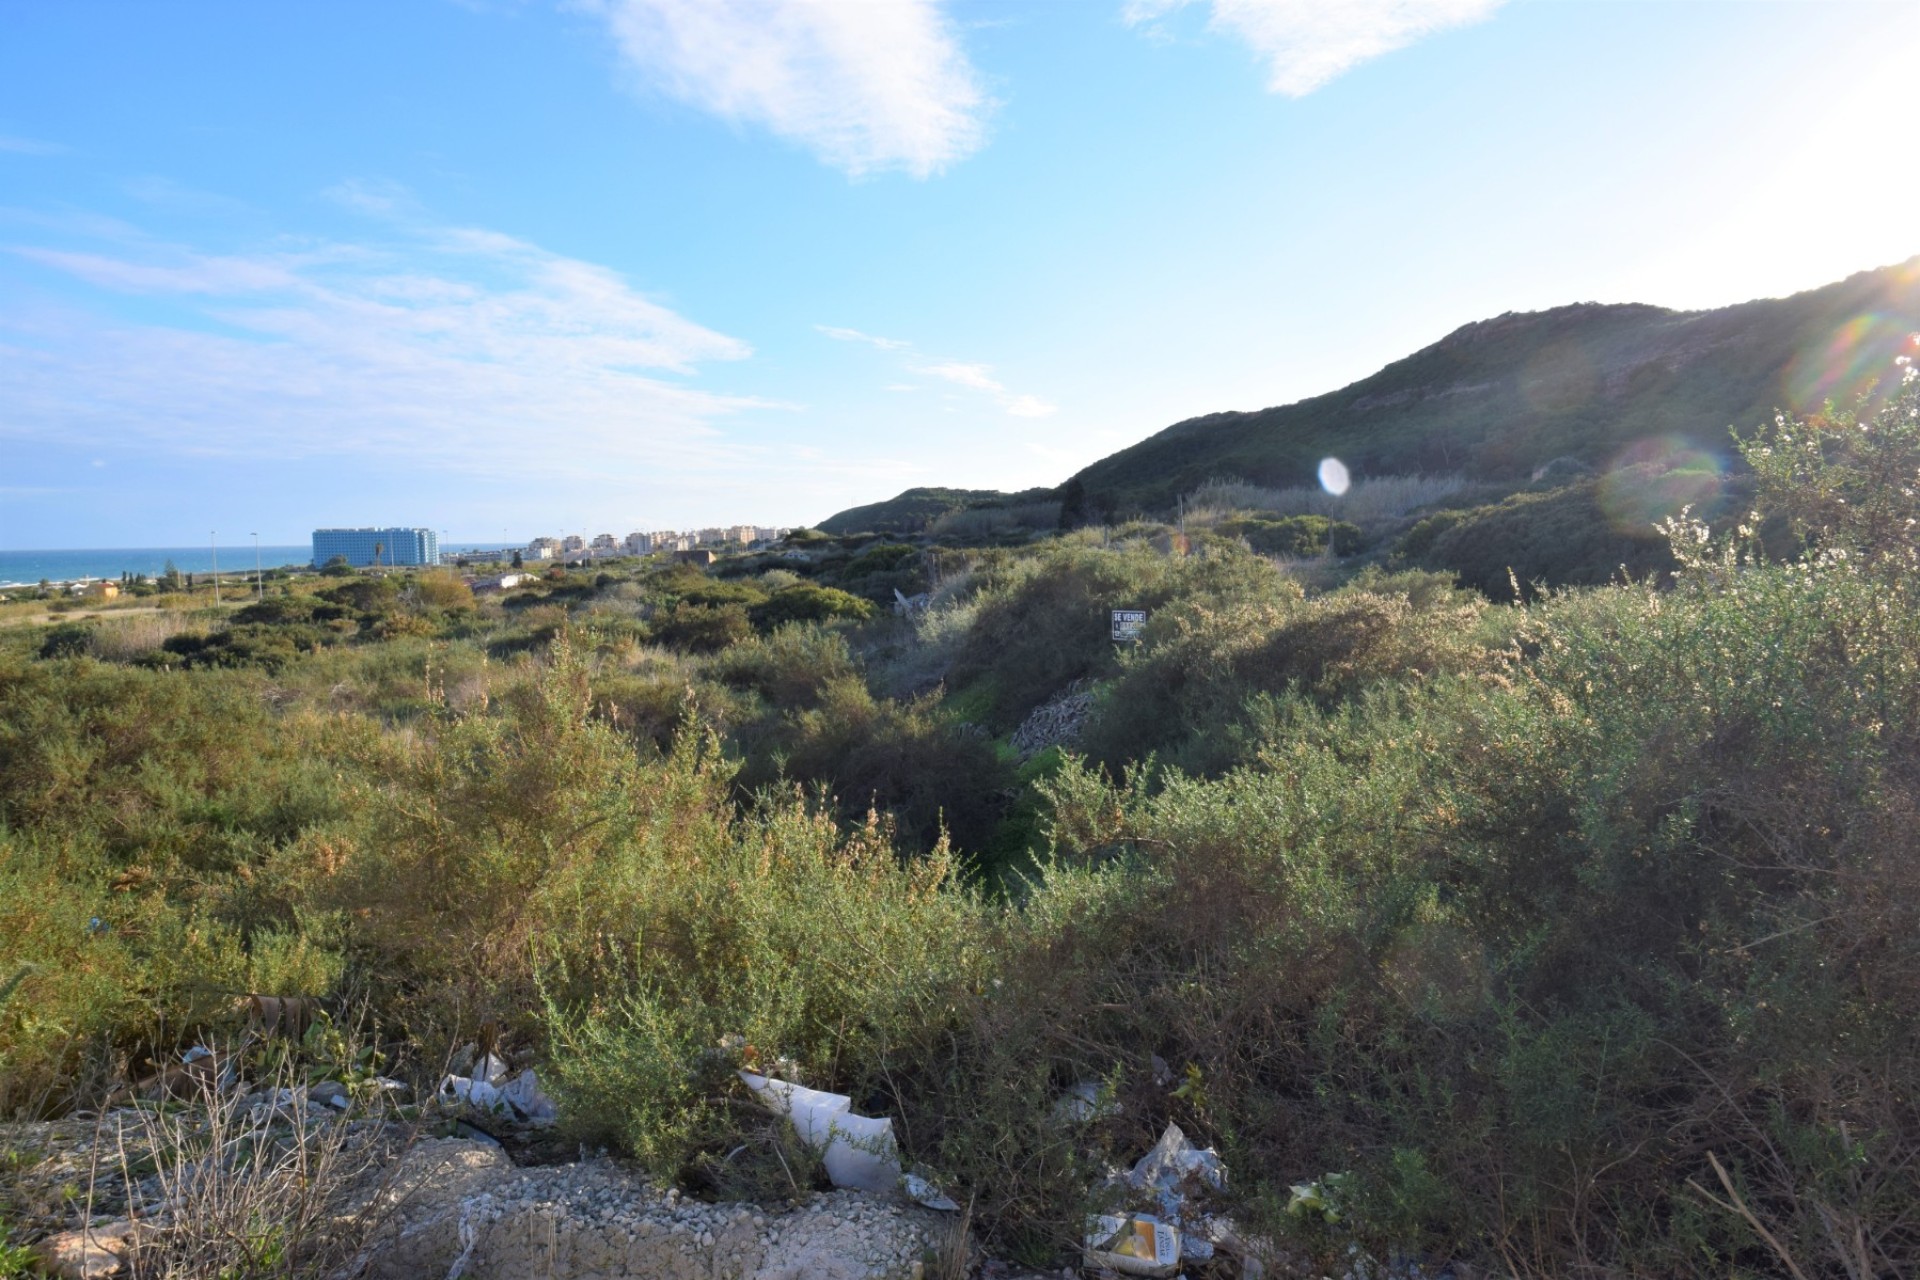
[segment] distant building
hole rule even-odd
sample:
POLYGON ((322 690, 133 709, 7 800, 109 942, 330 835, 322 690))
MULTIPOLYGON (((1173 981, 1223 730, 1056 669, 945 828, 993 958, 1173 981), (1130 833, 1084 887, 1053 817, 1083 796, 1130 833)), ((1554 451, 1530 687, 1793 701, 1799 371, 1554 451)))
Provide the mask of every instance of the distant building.
POLYGON ((312 535, 312 565, 321 568, 338 556, 355 567, 372 565, 415 566, 439 564, 438 536, 434 530, 419 528, 352 528, 315 530, 312 535))
POLYGON ((586 551, 586 540, 581 535, 567 535, 562 539, 561 546, 563 553, 569 554, 586 551))
POLYGON ((555 558, 562 550, 562 545, 559 540, 551 537, 538 537, 529 544, 525 553, 525 558, 541 560, 549 560, 555 558))
POLYGON ((689 564, 704 568, 712 565, 717 558, 716 553, 708 549, 691 549, 675 552, 675 559, 677 563, 689 564))
POLYGON ((84 588, 83 594, 87 597, 101 599, 116 599, 120 593, 119 587, 115 582, 102 580, 88 583, 84 588))
POLYGON ((624 540, 624 547, 629 554, 636 555, 644 555, 650 553, 653 549, 651 536, 643 532, 636 531, 628 534, 624 540))
POLYGON ((471 580, 469 584, 474 590, 484 592, 510 590, 533 580, 534 575, 521 572, 508 572, 503 574, 484 576, 471 580))
POLYGON ((621 550, 621 545, 610 532, 595 536, 591 544, 591 553, 595 556, 611 556, 618 555, 621 550))

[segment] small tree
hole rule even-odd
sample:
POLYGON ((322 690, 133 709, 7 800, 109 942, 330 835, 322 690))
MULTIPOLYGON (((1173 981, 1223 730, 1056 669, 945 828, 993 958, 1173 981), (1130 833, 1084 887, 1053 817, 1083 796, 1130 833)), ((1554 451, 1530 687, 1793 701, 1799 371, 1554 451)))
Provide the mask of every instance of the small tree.
POLYGON ((1068 480, 1060 489, 1061 503, 1057 526, 1063 530, 1072 530, 1086 523, 1087 511, 1086 493, 1084 484, 1077 476, 1068 480))
MULTIPOLYGON (((1783 413, 1738 447, 1756 477, 1758 514, 1785 521, 1802 550, 1860 558, 1878 570, 1910 566, 1917 561, 1916 534, 1920 532, 1920 371, 1908 354, 1896 359, 1899 378, 1890 395, 1877 388, 1843 412, 1830 405, 1802 420, 1783 413), (1876 410, 1872 404, 1877 393, 1886 397, 1876 410)), ((1920 350, 1920 335, 1913 336, 1913 346, 1920 350)))
POLYGON ((512 555, 511 560, 512 569, 518 570, 523 568, 523 556, 521 551, 515 550, 512 555))

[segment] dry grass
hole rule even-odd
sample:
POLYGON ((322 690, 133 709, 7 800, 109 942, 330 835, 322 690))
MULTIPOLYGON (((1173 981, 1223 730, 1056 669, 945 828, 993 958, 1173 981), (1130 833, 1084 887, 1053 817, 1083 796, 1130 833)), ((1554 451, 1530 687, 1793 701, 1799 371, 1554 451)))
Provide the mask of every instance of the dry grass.
POLYGON ((379 1226, 378 1216, 366 1210, 379 1199, 366 1194, 377 1170, 400 1144, 381 1127, 309 1116, 302 1092, 290 1095, 293 1076, 278 1080, 277 1105, 250 1104, 244 1089, 223 1089, 213 1076, 201 1077, 196 1097, 184 1108, 162 1104, 141 1108, 131 1126, 122 1119, 116 1138, 118 1173, 129 1189, 128 1214, 141 1228, 131 1236, 127 1260, 133 1280, 202 1280, 209 1277, 312 1277, 345 1274, 379 1226))
POLYGON ((176 635, 200 629, 184 613, 162 610, 141 610, 101 616, 90 644, 92 656, 106 661, 131 662, 160 649, 164 642, 176 635))
POLYGON ((1317 515, 1365 526, 1399 518, 1421 507, 1453 497, 1466 490, 1467 481, 1459 475, 1389 475, 1358 480, 1344 495, 1335 496, 1318 487, 1268 488, 1233 479, 1214 479, 1188 495, 1186 515, 1189 524, 1207 526, 1233 512, 1254 511, 1272 513, 1279 516, 1317 515))
POLYGON ((927 531, 935 537, 986 537, 1017 530, 1052 530, 1058 524, 1060 508, 1059 502, 1039 502, 1007 507, 973 508, 947 513, 934 520, 927 531))

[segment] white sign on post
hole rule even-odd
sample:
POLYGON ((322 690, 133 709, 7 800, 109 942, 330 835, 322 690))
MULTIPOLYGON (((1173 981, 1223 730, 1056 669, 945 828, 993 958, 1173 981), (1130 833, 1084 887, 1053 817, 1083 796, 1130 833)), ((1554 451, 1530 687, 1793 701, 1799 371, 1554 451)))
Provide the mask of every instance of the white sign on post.
POLYGON ((1112 609, 1111 614, 1112 639, 1114 643, 1137 643, 1148 616, 1147 611, 1142 609, 1112 609))

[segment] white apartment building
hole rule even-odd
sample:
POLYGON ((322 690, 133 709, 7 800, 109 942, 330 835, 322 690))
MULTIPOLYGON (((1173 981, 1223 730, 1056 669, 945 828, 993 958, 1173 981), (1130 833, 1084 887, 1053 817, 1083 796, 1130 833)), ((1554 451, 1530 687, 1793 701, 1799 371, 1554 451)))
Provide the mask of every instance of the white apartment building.
POLYGON ((624 540, 624 545, 627 552, 633 555, 642 555, 649 554, 653 549, 653 536, 639 531, 635 531, 628 534, 624 540))
POLYGON ((554 559, 562 550, 562 545, 559 540, 551 537, 537 537, 526 547, 525 558, 540 560, 554 559))
POLYGON ((586 541, 581 535, 566 535, 563 539, 561 545, 562 552, 569 554, 586 551, 586 541))

